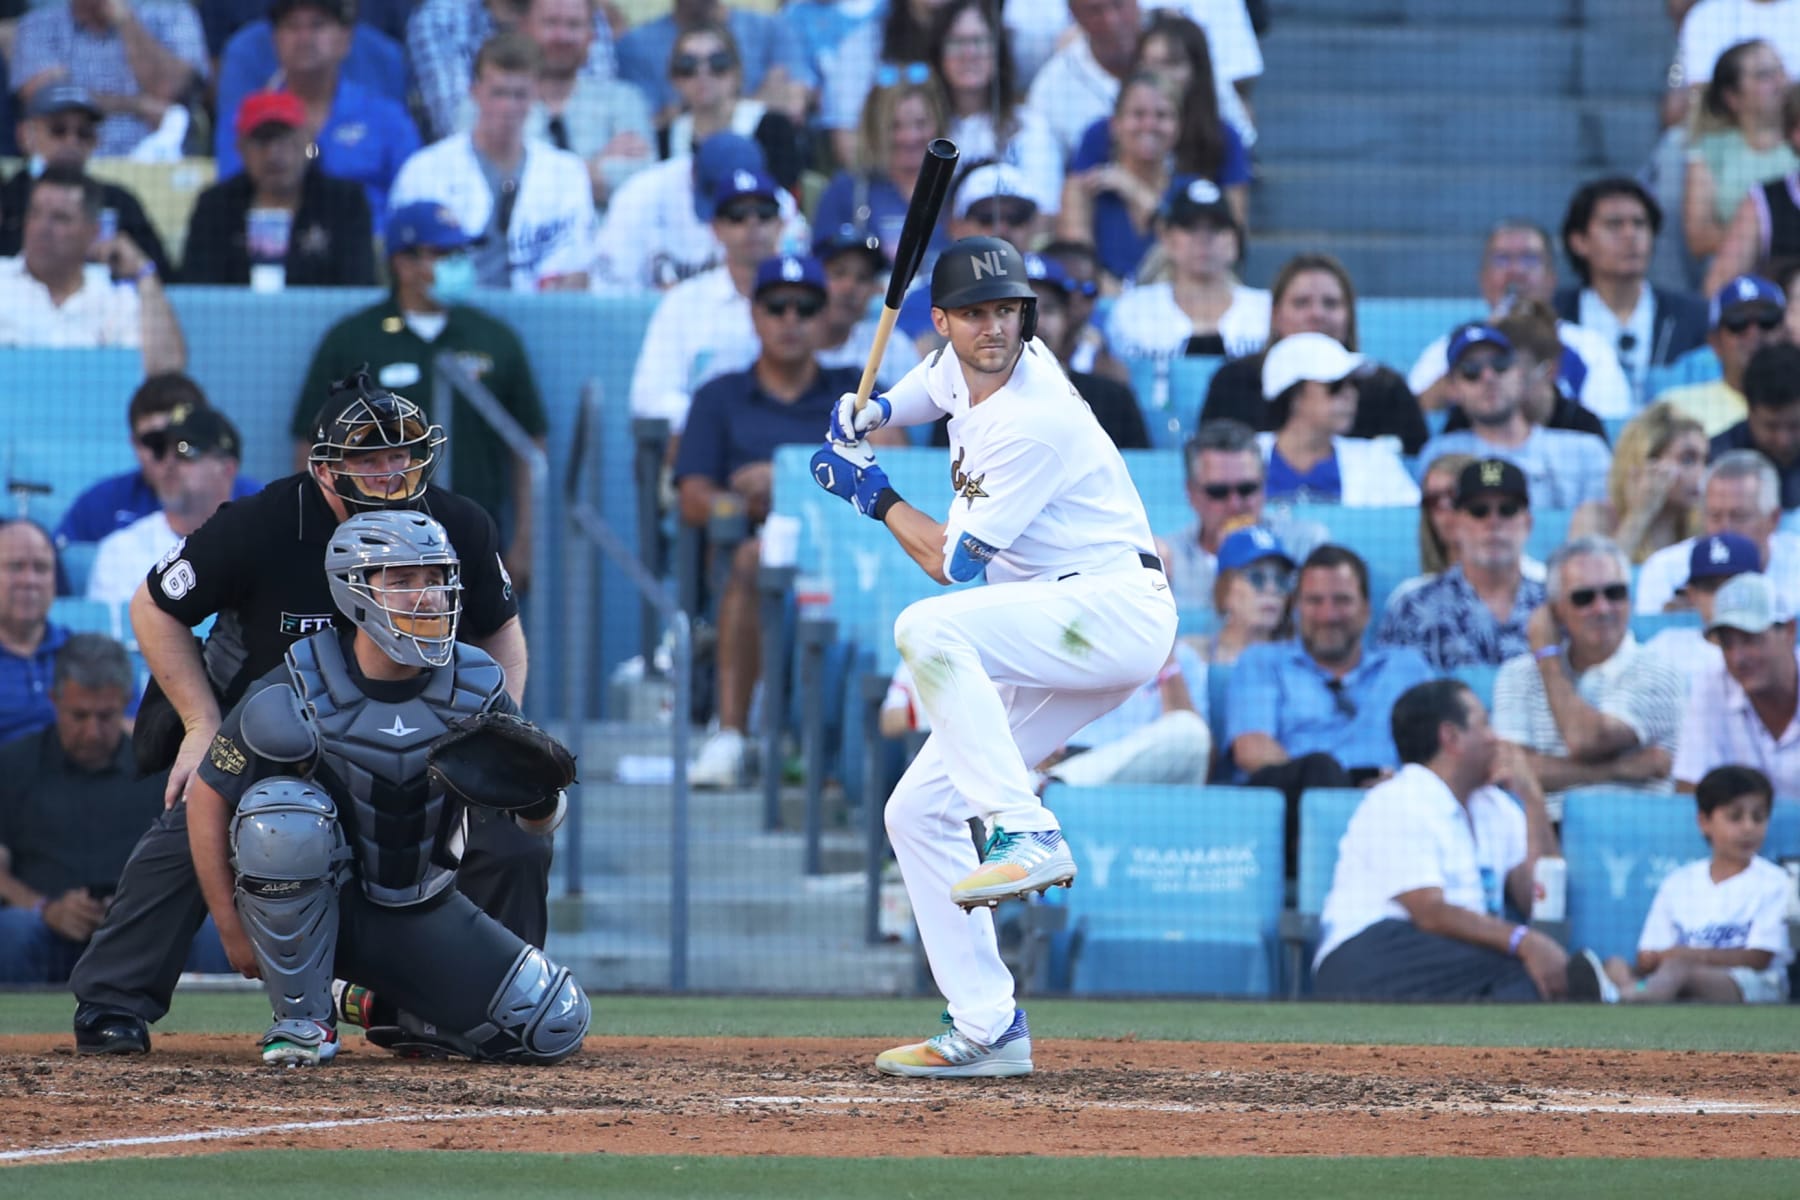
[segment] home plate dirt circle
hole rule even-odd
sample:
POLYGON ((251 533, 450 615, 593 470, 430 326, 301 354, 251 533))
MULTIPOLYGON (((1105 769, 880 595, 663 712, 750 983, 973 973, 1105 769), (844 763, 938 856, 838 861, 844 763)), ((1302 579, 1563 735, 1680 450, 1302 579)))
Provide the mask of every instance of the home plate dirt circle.
POLYGON ((1036 1045, 1037 1074, 1016 1080, 925 1081, 882 1078, 869 1065, 886 1040, 589 1038, 581 1055, 554 1069, 399 1061, 352 1037, 334 1064, 310 1071, 262 1068, 247 1036, 159 1034, 150 1057, 79 1058, 65 1036, 0 1037, 0 1164, 274 1148, 449 1149, 643 1154, 895 1156, 918 1154, 1155 1155, 1260 1154, 1689 1157, 1771 1157, 1800 1155, 1800 1055, 1479 1048, 1377 1047, 1047 1040, 1036 1045))

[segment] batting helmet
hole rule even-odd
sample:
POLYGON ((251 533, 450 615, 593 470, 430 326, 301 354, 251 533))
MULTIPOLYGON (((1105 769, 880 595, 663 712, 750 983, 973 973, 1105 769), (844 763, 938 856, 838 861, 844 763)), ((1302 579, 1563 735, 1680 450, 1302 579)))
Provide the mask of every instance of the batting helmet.
POLYGON ((1034 336, 1036 324, 1036 299, 1022 254, 1010 243, 998 237, 982 236, 960 239, 940 254, 934 267, 931 282, 931 304, 947 310, 1003 299, 1017 299, 1023 302, 1022 339, 1028 341, 1034 336))

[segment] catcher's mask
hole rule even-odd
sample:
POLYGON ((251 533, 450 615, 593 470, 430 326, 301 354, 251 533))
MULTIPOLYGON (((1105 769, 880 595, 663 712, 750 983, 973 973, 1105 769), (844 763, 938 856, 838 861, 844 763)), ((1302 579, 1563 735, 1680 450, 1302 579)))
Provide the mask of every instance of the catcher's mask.
POLYGON ((333 384, 331 395, 323 409, 308 462, 327 466, 334 491, 351 510, 414 508, 424 493, 446 438, 440 426, 428 423, 423 411, 414 402, 371 383, 366 366, 333 384))
POLYGON ((431 517, 412 511, 381 510, 354 514, 338 526, 326 549, 325 567, 334 604, 389 657, 399 663, 423 668, 447 665, 452 659, 461 609, 460 563, 443 527, 431 517))

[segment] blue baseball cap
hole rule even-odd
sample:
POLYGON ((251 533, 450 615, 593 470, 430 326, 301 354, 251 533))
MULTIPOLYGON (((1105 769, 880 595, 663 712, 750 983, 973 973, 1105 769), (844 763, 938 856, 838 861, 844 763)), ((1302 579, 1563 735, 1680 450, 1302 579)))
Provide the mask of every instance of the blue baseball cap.
POLYGON ((1023 256, 1028 280, 1035 283, 1041 282, 1058 289, 1066 296, 1072 294, 1075 289, 1075 283, 1060 263, 1031 251, 1023 256))
POLYGON ((392 213, 386 225, 385 238, 387 252, 391 254, 426 247, 442 250, 459 249, 472 244, 474 240, 461 227, 447 206, 431 201, 420 201, 403 206, 392 213))
POLYGON ((865 254, 878 273, 889 268, 889 263, 878 236, 866 228, 853 223, 844 223, 834 231, 817 233, 812 245, 812 255, 824 263, 844 253, 857 252, 865 254))
POLYGON ((1447 364, 1453 367, 1467 351, 1481 345, 1491 345, 1504 352, 1512 352, 1513 346, 1509 338, 1494 326, 1479 322, 1471 322, 1458 327, 1452 334, 1447 349, 1447 364))
POLYGON ((696 216, 703 221, 711 221, 721 185, 739 171, 761 173, 766 180, 766 159, 760 146, 752 140, 731 132, 721 132, 709 136, 696 147, 693 153, 693 197, 696 216))
POLYGON ((1689 585, 1698 580, 1727 578, 1761 570, 1761 552, 1754 542, 1745 536, 1734 532, 1723 532, 1696 539, 1690 554, 1689 585))
POLYGON ((777 287, 788 286, 812 289, 823 297, 827 291, 824 269, 818 258, 784 255, 765 259, 758 265, 751 297, 759 297, 764 291, 777 287))
POLYGON ((1735 276, 1714 294, 1709 305, 1708 328, 1716 330, 1727 310, 1746 305, 1762 305, 1779 314, 1785 313, 1786 297, 1780 287, 1766 278, 1748 274, 1735 276))
POLYGON ((1265 527, 1252 525, 1233 531, 1222 540, 1217 556, 1218 571, 1235 570, 1269 558, 1279 560, 1291 569, 1296 565, 1274 534, 1265 527))

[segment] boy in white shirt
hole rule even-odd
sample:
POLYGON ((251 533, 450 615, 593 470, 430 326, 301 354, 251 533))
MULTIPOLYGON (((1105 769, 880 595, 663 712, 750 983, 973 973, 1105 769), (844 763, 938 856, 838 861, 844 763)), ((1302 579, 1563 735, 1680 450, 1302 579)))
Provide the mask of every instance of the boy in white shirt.
POLYGON ((1773 789, 1766 775, 1748 766, 1726 765, 1710 770, 1696 788, 1699 827, 1712 849, 1711 857, 1676 868, 1660 884, 1642 931, 1635 966, 1615 957, 1602 966, 1591 949, 1570 959, 1570 998, 1632 1003, 1693 1000, 1717 1003, 1780 1003, 1788 998, 1787 968, 1792 959, 1785 917, 1793 884, 1783 870, 1759 855, 1772 813, 1773 789))

